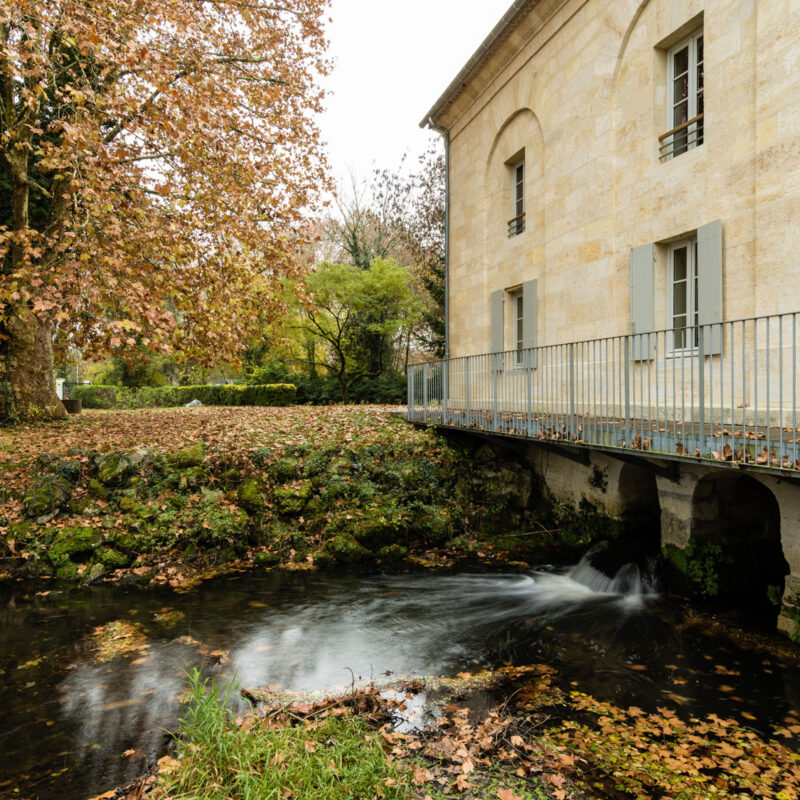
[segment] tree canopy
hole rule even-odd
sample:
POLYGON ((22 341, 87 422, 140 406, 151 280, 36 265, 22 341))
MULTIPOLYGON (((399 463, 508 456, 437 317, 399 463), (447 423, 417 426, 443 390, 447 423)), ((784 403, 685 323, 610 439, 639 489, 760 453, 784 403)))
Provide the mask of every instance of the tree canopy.
POLYGON ((382 373, 372 367, 370 353, 365 351, 365 331, 382 349, 384 341, 390 343, 416 325, 421 315, 422 303, 410 284, 408 272, 394 262, 376 258, 366 269, 350 264, 334 264, 323 262, 307 277, 308 301, 300 310, 299 328, 306 340, 319 343, 319 347, 305 348, 307 357, 313 357, 315 365, 328 369, 338 380, 342 402, 348 402, 350 387, 363 377, 376 377, 382 373))
POLYGON ((275 314, 282 303, 278 282, 301 271, 296 254, 306 212, 315 207, 327 184, 325 161, 314 116, 324 97, 316 79, 328 71, 323 23, 328 0, 287 0, 278 6, 242 0, 9 0, 0 11, 0 182, 11 202, 0 206, 0 417, 55 413, 51 341, 57 349, 71 345, 90 355, 140 345, 162 352, 177 348, 195 358, 232 359, 258 321, 275 314))

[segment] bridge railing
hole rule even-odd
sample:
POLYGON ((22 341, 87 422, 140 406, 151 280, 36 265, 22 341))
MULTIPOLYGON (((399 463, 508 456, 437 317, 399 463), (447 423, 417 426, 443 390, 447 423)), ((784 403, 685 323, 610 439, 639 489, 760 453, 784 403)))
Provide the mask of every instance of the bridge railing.
POLYGON ((782 470, 800 470, 800 416, 798 412, 798 352, 800 348, 800 312, 729 321, 695 327, 570 342, 535 348, 456 358, 414 365, 408 370, 408 417, 412 420, 599 447, 631 449, 721 461, 740 462, 782 470))

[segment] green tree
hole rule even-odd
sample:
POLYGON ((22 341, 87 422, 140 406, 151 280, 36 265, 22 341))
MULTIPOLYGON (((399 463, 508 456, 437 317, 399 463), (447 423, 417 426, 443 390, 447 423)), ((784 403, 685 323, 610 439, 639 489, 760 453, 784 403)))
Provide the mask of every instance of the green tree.
POLYGON ((308 304, 301 309, 299 327, 301 335, 319 343, 312 349, 307 348, 298 360, 325 368, 336 377, 343 402, 349 402, 351 388, 357 380, 381 375, 364 343, 375 342, 382 349, 389 343, 403 338, 407 330, 418 323, 423 310, 421 300, 414 290, 408 271, 390 260, 375 258, 367 269, 350 264, 321 263, 307 278, 308 304))

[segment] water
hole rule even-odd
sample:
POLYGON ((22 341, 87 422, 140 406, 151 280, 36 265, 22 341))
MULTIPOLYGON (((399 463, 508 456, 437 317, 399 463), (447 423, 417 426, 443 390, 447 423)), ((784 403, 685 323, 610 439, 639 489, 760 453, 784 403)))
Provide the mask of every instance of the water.
POLYGON ((738 646, 727 638, 694 628, 682 630, 682 609, 659 598, 633 564, 604 574, 588 558, 568 570, 551 568, 511 574, 430 574, 370 575, 301 573, 235 576, 211 582, 186 595, 99 586, 75 595, 7 596, 0 620, 0 797, 77 798, 92 796, 136 777, 163 752, 181 709, 177 700, 187 669, 197 665, 221 679, 236 673, 244 686, 271 686, 276 690, 339 690, 361 681, 405 674, 453 674, 506 664, 550 663, 559 669, 563 682, 601 698, 651 709, 668 704, 692 714, 746 715, 751 725, 766 727, 800 706, 800 679, 795 665, 738 646), (142 648, 104 663, 97 661, 91 635, 94 628, 119 620, 139 624, 145 635, 142 648))

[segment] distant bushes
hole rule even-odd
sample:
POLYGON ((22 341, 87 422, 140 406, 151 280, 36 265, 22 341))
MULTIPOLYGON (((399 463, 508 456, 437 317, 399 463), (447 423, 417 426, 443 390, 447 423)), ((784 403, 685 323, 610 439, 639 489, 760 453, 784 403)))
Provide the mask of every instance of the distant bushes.
POLYGON ((71 389, 70 394, 72 399, 80 399, 84 408, 95 409, 110 409, 117 406, 119 395, 124 391, 115 386, 101 385, 77 386, 71 389))
MULTIPOLYGON (((247 377, 247 382, 254 384, 291 383, 297 387, 296 404, 330 405, 341 402, 341 388, 335 377, 330 375, 311 377, 293 372, 280 362, 274 362, 266 366, 255 367, 247 377)), ((350 387, 350 402, 355 404, 370 403, 393 405, 404 405, 407 399, 407 380, 405 375, 398 372, 390 371, 377 378, 364 378, 357 381, 350 387)))
POLYGON ((295 403, 297 390, 293 384, 260 384, 256 385, 212 385, 145 387, 132 390, 114 386, 79 386, 72 389, 72 398, 83 400, 83 407, 89 409, 170 407, 184 406, 196 399, 207 406, 286 406, 295 403))

